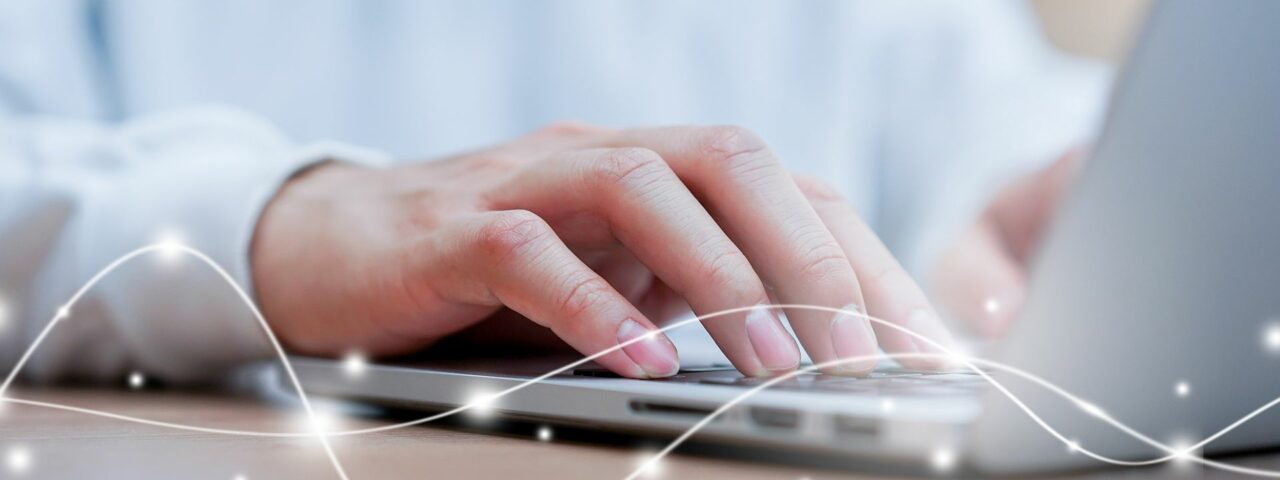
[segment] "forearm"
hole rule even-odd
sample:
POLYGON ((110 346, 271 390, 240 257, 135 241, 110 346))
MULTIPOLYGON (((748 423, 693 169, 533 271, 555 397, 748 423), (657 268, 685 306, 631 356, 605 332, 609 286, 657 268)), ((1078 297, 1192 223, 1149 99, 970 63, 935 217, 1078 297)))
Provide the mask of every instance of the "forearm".
POLYGON ((262 329, 233 284, 251 292, 248 258, 249 243, 261 208, 291 173, 326 156, 323 149, 301 149, 257 117, 220 109, 202 109, 155 116, 117 126, 10 119, 2 143, 5 175, 0 176, 5 207, 0 212, 0 232, 6 248, 0 252, 0 277, 10 313, 3 347, 4 365, 12 365, 54 317, 60 307, 69 306, 70 313, 40 344, 22 374, 39 381, 72 377, 103 381, 121 378, 132 368, 175 382, 198 382, 217 378, 230 367, 272 354, 262 329), (227 275, 192 256, 152 253, 141 255, 105 274, 72 305, 66 303, 104 268, 136 249, 163 240, 177 240, 203 253, 227 275))

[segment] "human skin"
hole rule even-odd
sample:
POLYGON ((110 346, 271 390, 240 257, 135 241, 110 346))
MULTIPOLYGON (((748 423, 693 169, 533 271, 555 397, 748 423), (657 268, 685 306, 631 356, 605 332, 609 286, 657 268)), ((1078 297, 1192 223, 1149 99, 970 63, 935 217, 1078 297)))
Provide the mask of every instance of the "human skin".
POLYGON ((981 336, 997 340, 1004 336, 1022 308, 1027 292, 1027 268, 1045 229, 1052 219, 1061 198, 1073 177, 1081 157, 1079 151, 1072 151, 1047 167, 1018 179, 1000 190, 975 221, 959 235, 937 262, 933 275, 936 298, 948 312, 981 336))
MULTIPOLYGON (((548 331, 582 354, 594 354, 638 337, 646 338, 597 359, 599 364, 629 378, 653 378, 671 375, 679 368, 675 346, 661 333, 650 335, 671 313, 690 308, 698 314, 771 303, 803 304, 856 310, 913 330, 946 346, 952 339, 925 295, 849 203, 827 184, 788 173, 760 136, 737 127, 676 127, 618 130, 578 124, 556 124, 504 144, 439 160, 386 168, 366 168, 331 162, 312 168, 288 182, 266 208, 256 229, 251 256, 252 274, 261 309, 287 348, 301 354, 338 355, 355 349, 376 357, 417 351, 465 330, 475 338, 506 335, 538 344, 548 331), (530 329, 513 322, 529 322, 545 328, 530 329)), ((800 343, 816 363, 876 353, 877 346, 889 352, 939 352, 936 346, 857 316, 791 308, 785 312, 800 343)), ((800 359, 797 343, 783 328, 777 309, 757 309, 703 321, 704 327, 737 369, 747 375, 768 376, 794 370, 800 359)), ((828 368, 828 373, 863 375, 875 366, 872 360, 828 368)), ((912 368, 940 368, 946 363, 936 359, 903 360, 912 368)))

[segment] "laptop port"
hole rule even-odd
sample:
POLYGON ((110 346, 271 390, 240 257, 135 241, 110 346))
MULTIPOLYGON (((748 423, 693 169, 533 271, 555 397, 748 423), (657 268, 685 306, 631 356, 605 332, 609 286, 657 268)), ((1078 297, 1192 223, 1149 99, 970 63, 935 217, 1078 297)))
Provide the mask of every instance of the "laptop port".
POLYGON ((709 416, 714 412, 714 408, 706 408, 697 406, 685 405, 675 405, 671 404, 646 401, 630 401, 629 406, 633 412, 641 414, 651 414, 690 417, 695 417, 699 419, 709 416))
POLYGON ((762 407, 753 407, 750 411, 750 418, 758 425, 769 428, 788 429, 796 429, 799 425, 800 415, 796 410, 762 407))

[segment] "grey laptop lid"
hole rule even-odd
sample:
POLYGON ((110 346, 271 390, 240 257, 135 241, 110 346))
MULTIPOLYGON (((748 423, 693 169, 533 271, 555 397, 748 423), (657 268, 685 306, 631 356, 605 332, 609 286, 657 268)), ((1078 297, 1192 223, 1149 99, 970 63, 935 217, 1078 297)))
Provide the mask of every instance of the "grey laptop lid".
MULTIPOLYGON (((1280 353, 1269 351, 1263 334, 1272 323, 1280 324, 1280 2, 1265 0, 1211 1, 1173 0, 1156 5, 1119 84, 1104 134, 1048 236, 1032 275, 1031 293, 1022 317, 999 357, 1092 402, 1113 418, 1158 441, 1183 445, 1200 441, 1280 395, 1280 353)), ((987 397, 969 458, 985 470, 1016 471, 1103 463, 1074 453, 1004 396, 995 391, 987 397)), ((1167 453, 1124 434, 1045 388, 1004 375, 1009 389, 1063 436, 1098 454, 1133 460, 1161 457, 1167 453)), ((1280 413, 1264 413, 1204 447, 1211 453, 1280 444, 1280 413)))

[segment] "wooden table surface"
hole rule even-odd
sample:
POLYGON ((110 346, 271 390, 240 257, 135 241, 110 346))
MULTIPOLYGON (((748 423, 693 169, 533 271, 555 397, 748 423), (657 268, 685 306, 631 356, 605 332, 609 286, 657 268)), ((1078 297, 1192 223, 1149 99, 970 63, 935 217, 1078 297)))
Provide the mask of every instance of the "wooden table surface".
MULTIPOLYGON (((316 438, 251 437, 184 431, 28 405, 0 404, 0 478, 114 478, 287 479, 327 479, 338 478, 316 438), (16 476, 11 468, 15 452, 25 452, 29 461, 26 472, 16 476)), ((351 479, 483 478, 556 479, 596 478, 622 479, 636 467, 646 449, 616 443, 603 445, 564 439, 540 442, 526 432, 482 433, 460 426, 425 425, 380 433, 331 439, 333 446, 351 479)), ((267 405, 258 399, 189 392, 18 388, 8 394, 12 398, 54 402, 154 420, 216 428, 262 431, 298 431, 308 424, 298 410, 267 405)), ((775 465, 679 452, 663 462, 656 478, 799 479, 869 478, 852 472, 800 466, 775 465)), ((1088 478, 1167 478, 1173 466, 1094 472, 1088 478)), ((330 428, 356 428, 386 424, 385 420, 343 418, 330 428)), ((1257 467, 1280 465, 1271 455, 1231 461, 1257 467)), ((1227 474, 1184 467, 1182 477, 1230 478, 1227 474)))

